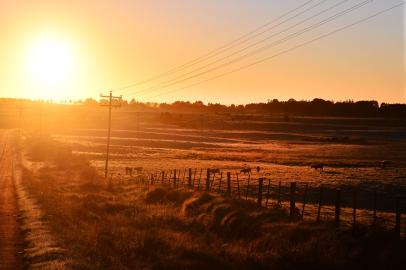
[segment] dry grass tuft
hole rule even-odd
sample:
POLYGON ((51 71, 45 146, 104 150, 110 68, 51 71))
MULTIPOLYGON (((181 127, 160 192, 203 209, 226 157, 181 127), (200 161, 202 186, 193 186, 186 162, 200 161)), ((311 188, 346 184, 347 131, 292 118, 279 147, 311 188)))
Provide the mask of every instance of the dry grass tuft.
POLYGON ((149 192, 147 192, 146 196, 145 201, 147 204, 166 203, 170 203, 178 206, 182 205, 185 201, 192 197, 193 193, 191 192, 187 192, 179 190, 175 190, 167 187, 158 187, 149 192))

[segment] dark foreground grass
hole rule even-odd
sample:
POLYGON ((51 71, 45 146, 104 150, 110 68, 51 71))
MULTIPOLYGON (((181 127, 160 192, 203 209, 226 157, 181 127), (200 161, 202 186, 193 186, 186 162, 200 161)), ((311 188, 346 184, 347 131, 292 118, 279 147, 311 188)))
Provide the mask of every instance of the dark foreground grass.
POLYGON ((140 186, 114 183, 108 186, 83 159, 70 155, 64 147, 54 143, 52 148, 46 147, 47 152, 41 150, 44 143, 29 139, 25 143, 28 159, 44 162, 45 166, 36 170, 27 167, 23 172, 23 182, 31 194, 36 198, 44 213, 43 220, 48 223, 60 246, 64 249, 71 268, 78 269, 395 269, 406 265, 404 253, 406 245, 404 240, 398 240, 390 233, 383 230, 360 227, 356 230, 337 230, 332 224, 316 224, 290 220, 286 210, 276 206, 270 209, 260 209, 253 203, 206 193, 200 193, 161 187, 148 189, 140 186), (42 155, 34 153, 40 150, 42 155))

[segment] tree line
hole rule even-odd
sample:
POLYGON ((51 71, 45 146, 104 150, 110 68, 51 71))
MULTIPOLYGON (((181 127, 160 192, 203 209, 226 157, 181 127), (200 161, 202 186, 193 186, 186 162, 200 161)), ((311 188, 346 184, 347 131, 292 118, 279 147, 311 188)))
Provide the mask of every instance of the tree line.
MULTIPOLYGON (((319 116, 342 117, 383 117, 402 118, 406 117, 406 104, 399 103, 395 104, 383 103, 380 104, 376 101, 352 101, 352 100, 336 102, 317 98, 310 101, 290 99, 286 101, 280 101, 277 99, 269 100, 265 102, 234 105, 236 104, 227 105, 216 103, 208 103, 206 104, 201 101, 192 102, 186 101, 178 101, 171 103, 162 103, 140 102, 133 99, 129 101, 125 100, 121 102, 122 107, 130 110, 141 111, 178 112, 183 113, 206 113, 229 114, 277 114, 289 116, 319 116)), ((91 98, 87 98, 89 99, 72 101, 63 103, 64 104, 69 104, 89 106, 98 106, 107 102, 106 100, 97 101, 91 98)), ((11 103, 15 102, 24 103, 55 103, 48 101, 37 101, 9 99, 1 99, 2 103, 11 103)))
POLYGON ((276 99, 261 103, 252 103, 244 105, 226 105, 218 103, 211 103, 205 104, 200 101, 194 102, 182 101, 178 101, 171 103, 143 103, 133 100, 123 105, 139 110, 144 110, 152 108, 162 111, 176 112, 205 113, 238 113, 242 114, 246 113, 271 114, 291 115, 298 116, 320 116, 343 117, 406 117, 406 104, 394 104, 382 103, 380 104, 376 101, 350 101, 337 102, 325 100, 317 98, 310 101, 297 101, 293 99, 286 101, 280 101, 276 99))

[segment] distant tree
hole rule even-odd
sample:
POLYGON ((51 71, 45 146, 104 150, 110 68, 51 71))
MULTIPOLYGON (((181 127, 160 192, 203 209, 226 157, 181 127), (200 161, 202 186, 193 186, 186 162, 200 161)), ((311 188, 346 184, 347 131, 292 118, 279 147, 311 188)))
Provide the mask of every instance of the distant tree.
POLYGON ((100 104, 95 100, 92 98, 87 98, 84 102, 83 104, 86 106, 96 106, 100 104))

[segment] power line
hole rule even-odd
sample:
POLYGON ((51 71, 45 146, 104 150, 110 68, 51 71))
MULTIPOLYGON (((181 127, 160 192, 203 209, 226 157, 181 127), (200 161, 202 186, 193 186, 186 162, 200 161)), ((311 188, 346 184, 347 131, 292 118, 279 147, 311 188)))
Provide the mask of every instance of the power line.
POLYGON ((101 106, 108 106, 109 108, 108 127, 107 141, 106 150, 105 170, 105 178, 107 178, 108 174, 108 170, 109 156, 110 148, 111 128, 111 123, 112 107, 117 107, 121 105, 119 104, 113 104, 113 101, 117 101, 115 100, 121 101, 122 99, 122 97, 116 97, 112 95, 112 91, 111 90, 108 96, 102 95, 100 96, 103 98, 108 98, 108 104, 106 105, 102 104, 101 106))
MULTIPOLYGON (((274 42, 268 45, 264 46, 249 53, 247 53, 235 59, 216 66, 207 70, 201 72, 185 78, 165 84, 160 86, 160 88, 166 88, 195 78, 217 70, 244 59, 252 56, 270 48, 284 43, 303 34, 313 30, 336 19, 345 15, 366 5, 373 0, 366 0, 345 10, 331 16, 321 21, 311 25, 285 37, 274 42)), ((148 89, 153 91, 158 89, 148 89)), ((135 92, 138 94, 140 92, 135 92)))
POLYGON ((380 11, 360 20, 322 35, 309 41, 300 44, 280 52, 271 56, 267 57, 255 62, 240 67, 232 70, 204 80, 202 80, 196 83, 180 88, 164 92, 157 95, 151 96, 148 98, 153 98, 163 96, 172 93, 184 90, 207 82, 213 80, 229 75, 242 70, 247 69, 254 66, 273 59, 277 57, 288 53, 298 49, 306 46, 315 42, 343 31, 352 27, 363 23, 381 15, 390 11, 406 4, 404 1, 400 3, 380 11))
MULTIPOLYGON (((238 54, 258 45, 267 41, 274 37, 294 28, 308 21, 321 15, 322 14, 327 12, 349 1, 348 0, 344 0, 319 12, 293 25, 267 37, 256 42, 231 53, 221 58, 211 62, 205 65, 192 70, 192 71, 186 73, 172 79, 164 82, 156 86, 151 87, 138 91, 131 93, 132 94, 139 94, 150 91, 154 91, 162 88, 166 88, 166 85, 174 83, 177 84, 177 81, 182 79, 184 77, 192 74, 198 71, 202 70, 238 54)), ((247 53, 241 57, 236 59, 238 60, 247 56, 247 53)), ((226 62, 227 65, 237 61, 226 62)), ((364 1, 365 4, 372 0, 364 1)), ((324 1, 317 3, 320 4, 326 2, 324 1)), ((271 47, 273 46, 266 46, 266 49, 271 47)), ((258 49, 261 51, 263 49, 258 49)))
MULTIPOLYGON (((240 44, 240 42, 244 42, 252 38, 250 36, 255 34, 259 31, 287 16, 296 11, 315 1, 314 0, 310 0, 287 12, 275 19, 268 22, 268 23, 264 24, 241 36, 217 48, 212 50, 205 54, 199 57, 187 62, 184 64, 173 68, 169 70, 155 76, 149 78, 145 80, 127 85, 120 88, 116 89, 116 91, 120 91, 126 89, 131 88, 135 86, 142 85, 168 75, 169 75, 193 65, 201 62, 205 60, 205 58, 209 57, 208 59, 226 50, 231 47, 231 48, 236 46, 240 44)), ((261 32, 261 34, 265 32, 261 32)))

